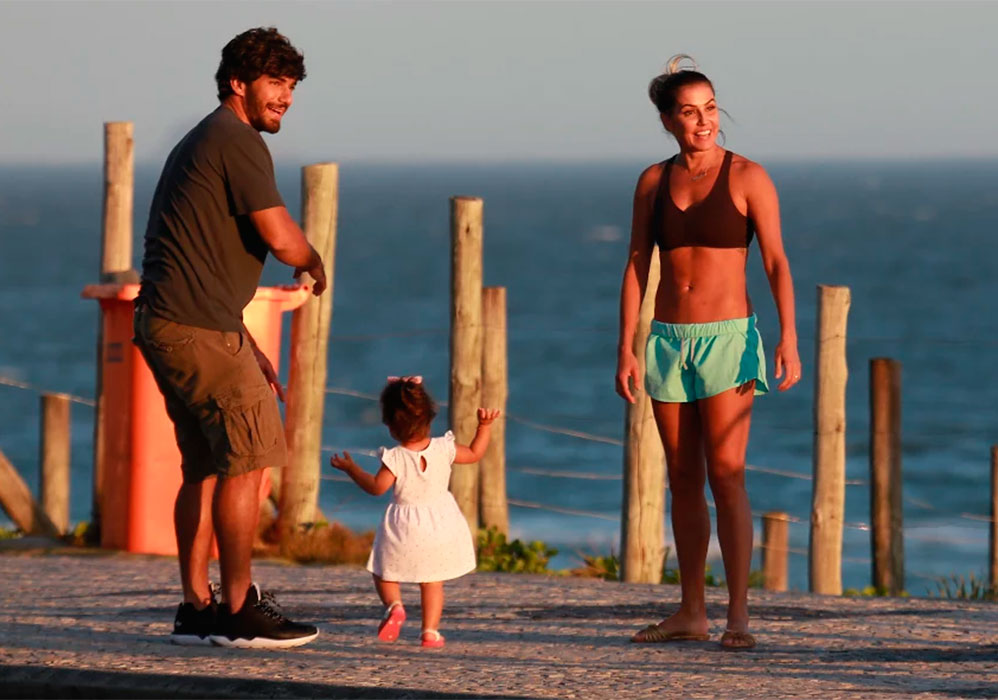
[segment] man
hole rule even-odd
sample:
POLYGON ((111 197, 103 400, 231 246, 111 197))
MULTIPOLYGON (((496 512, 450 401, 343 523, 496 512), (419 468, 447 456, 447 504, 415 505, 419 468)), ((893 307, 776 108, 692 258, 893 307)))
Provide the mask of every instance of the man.
POLYGON ((251 553, 258 516, 258 495, 264 466, 282 467, 287 459, 283 428, 274 392, 284 397, 273 366, 257 348, 242 322, 242 310, 255 293, 267 252, 314 280, 313 294, 322 294, 327 282, 322 260, 290 216, 277 189, 271 156, 259 132, 278 133, 298 82, 306 76, 303 57, 277 29, 256 28, 236 36, 224 47, 216 78, 220 106, 193 128, 169 154, 153 198, 146 232, 141 289, 136 301, 135 338, 163 394, 182 456, 183 483, 176 500, 174 515, 183 596, 170 639, 176 643, 255 647, 289 647, 307 643, 319 634, 314 626, 298 624, 284 618, 270 593, 263 593, 251 578, 251 553), (218 541, 222 601, 217 605, 207 577, 213 530, 218 541))

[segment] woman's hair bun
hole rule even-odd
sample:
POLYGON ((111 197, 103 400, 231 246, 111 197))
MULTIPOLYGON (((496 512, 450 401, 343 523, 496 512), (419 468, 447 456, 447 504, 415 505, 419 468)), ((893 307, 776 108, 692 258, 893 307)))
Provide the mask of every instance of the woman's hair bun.
POLYGON ((652 79, 649 85, 649 97, 660 113, 666 115, 671 114, 676 104, 676 94, 679 89, 685 86, 700 83, 705 83, 713 89, 711 82, 705 75, 701 73, 695 60, 687 54, 676 54, 668 60, 664 72, 652 79))

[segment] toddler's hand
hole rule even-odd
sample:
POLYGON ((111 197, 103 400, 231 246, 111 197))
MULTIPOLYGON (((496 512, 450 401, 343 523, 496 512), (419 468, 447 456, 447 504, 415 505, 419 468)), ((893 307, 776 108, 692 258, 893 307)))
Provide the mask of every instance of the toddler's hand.
POLYGON ((500 415, 501 411, 498 409, 478 408, 477 413, 478 423, 483 426, 490 425, 500 415))
POLYGON ((358 467, 347 451, 344 450, 343 457, 340 457, 338 453, 334 453, 330 460, 330 464, 332 467, 340 470, 346 472, 353 468, 358 467))

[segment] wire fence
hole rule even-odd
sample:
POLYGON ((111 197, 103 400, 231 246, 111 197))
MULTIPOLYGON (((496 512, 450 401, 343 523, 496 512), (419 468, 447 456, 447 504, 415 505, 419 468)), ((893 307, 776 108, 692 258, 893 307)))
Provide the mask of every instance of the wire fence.
MULTIPOLYGON (((622 439, 540 422, 515 414, 506 414, 505 419, 529 429, 594 443, 623 447, 624 443, 622 439)), ((620 515, 510 497, 506 500, 511 507, 620 523, 620 515)), ((530 466, 507 465, 508 471, 547 478, 592 481, 622 481, 622 474, 553 469, 530 466)), ((905 496, 904 502, 920 510, 976 523, 990 524, 994 520, 991 516, 968 512, 949 513, 923 500, 905 496)), ((751 464, 746 464, 746 471, 806 482, 813 482, 813 476, 808 473, 751 464)), ((980 541, 914 532, 912 528, 904 527, 904 537, 909 540, 948 544, 979 545, 980 541)), ((440 333, 434 330, 333 337, 338 341, 366 341, 382 338, 391 338, 440 333)), ((328 394, 375 402, 379 400, 378 395, 345 387, 328 386, 324 391, 328 394)), ((41 394, 54 393, 39 385, 0 375, 0 385, 30 391, 41 394)), ((349 451, 354 454, 375 458, 380 456, 379 451, 360 447, 345 447, 323 444, 322 451, 326 453, 349 451)), ((810 517, 787 513, 786 520, 795 527, 809 525, 810 517)), ((91 407, 96 405, 92 398, 64 393, 71 402, 91 407)), ((868 532, 871 528, 866 522, 844 522, 843 527, 849 530, 868 532)), ((322 474, 322 480, 336 482, 350 482, 349 477, 338 474, 322 474)), ((843 561, 870 564, 870 557, 842 557, 843 561)), ((846 486, 867 486, 869 482, 863 479, 846 479, 846 486)), ((787 548, 788 553, 803 557, 809 556, 806 549, 787 548)), ((881 338, 856 338, 854 342, 900 340, 881 338)), ((336 507, 341 508, 354 500, 356 496, 338 500, 336 507)), ((936 342, 950 344, 962 341, 939 337, 936 342)), ((764 513, 752 511, 753 518, 761 518, 764 513)), ((912 574, 917 577, 938 580, 933 576, 912 574)), ((707 504, 712 510, 716 510, 715 504, 708 499, 707 504)))

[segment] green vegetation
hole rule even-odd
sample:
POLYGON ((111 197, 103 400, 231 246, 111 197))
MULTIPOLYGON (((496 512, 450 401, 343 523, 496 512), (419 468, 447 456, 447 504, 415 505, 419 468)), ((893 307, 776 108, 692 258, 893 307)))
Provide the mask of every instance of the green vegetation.
POLYGON ((478 558, 478 571, 518 573, 550 573, 547 567, 550 557, 557 554, 557 550, 549 547, 545 543, 535 540, 526 545, 519 539, 507 541, 506 536, 493 527, 486 530, 481 528, 478 532, 476 546, 478 558))
POLYGON ((18 529, 9 529, 0 527, 0 540, 6 540, 19 538, 23 536, 23 533, 18 529))
POLYGON ((616 581, 620 579, 620 562, 618 556, 611 551, 609 556, 579 554, 583 561, 583 566, 568 571, 567 573, 572 576, 590 578, 598 578, 610 581, 616 581))
POLYGON ((952 599, 994 601, 998 600, 998 587, 990 585, 983 577, 979 578, 972 573, 966 576, 958 575, 941 578, 937 581, 937 588, 935 592, 930 591, 930 595, 943 598, 952 599))

